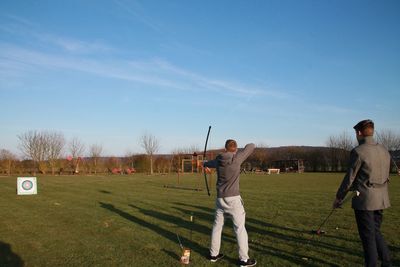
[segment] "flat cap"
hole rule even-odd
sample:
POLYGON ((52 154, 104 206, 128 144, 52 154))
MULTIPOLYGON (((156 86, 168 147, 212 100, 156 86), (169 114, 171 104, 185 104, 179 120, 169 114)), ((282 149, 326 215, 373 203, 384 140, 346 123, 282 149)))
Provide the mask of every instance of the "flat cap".
POLYGON ((371 127, 374 128, 374 122, 372 120, 368 119, 367 120, 363 120, 357 123, 353 128, 357 131, 361 131, 367 127, 371 127))

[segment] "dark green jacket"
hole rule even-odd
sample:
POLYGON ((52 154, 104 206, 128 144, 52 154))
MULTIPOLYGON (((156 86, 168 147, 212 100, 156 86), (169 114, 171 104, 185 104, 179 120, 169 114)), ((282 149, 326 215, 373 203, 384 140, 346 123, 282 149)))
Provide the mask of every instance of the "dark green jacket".
POLYGON ((358 210, 379 210, 388 208, 390 205, 388 190, 388 186, 390 167, 390 154, 384 146, 375 142, 372 136, 368 136, 363 140, 361 140, 359 145, 351 151, 349 168, 337 192, 336 197, 343 200, 348 191, 359 191, 359 195, 352 198, 352 208, 358 210))

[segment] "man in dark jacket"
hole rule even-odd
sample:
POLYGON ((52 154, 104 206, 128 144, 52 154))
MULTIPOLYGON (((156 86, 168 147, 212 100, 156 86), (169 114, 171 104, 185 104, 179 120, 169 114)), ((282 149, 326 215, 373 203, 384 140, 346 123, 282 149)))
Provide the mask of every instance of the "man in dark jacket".
POLYGON ((390 253, 380 230, 383 214, 383 209, 390 207, 388 190, 388 186, 390 167, 390 155, 385 147, 375 142, 373 138, 374 130, 374 123, 370 120, 364 120, 355 125, 354 127, 359 145, 351 151, 349 168, 337 192, 335 200, 333 204, 333 208, 339 208, 348 191, 358 191, 357 195, 352 198, 352 207, 354 210, 360 238, 363 246, 365 262, 365 266, 372 267, 376 267, 378 262, 378 257, 382 262, 382 266, 391 266, 390 253))
POLYGON ((221 236, 224 223, 224 214, 230 215, 232 219, 237 240, 239 253, 239 266, 255 266, 257 261, 248 257, 248 236, 245 227, 245 212, 242 199, 240 195, 239 184, 240 166, 255 149, 255 144, 247 144, 243 150, 238 151, 236 140, 228 139, 225 144, 225 152, 218 155, 215 160, 209 161, 204 163, 204 167, 209 168, 216 168, 218 177, 217 182, 217 193, 215 217, 211 238, 210 257, 211 262, 215 262, 224 256, 220 252, 221 236))

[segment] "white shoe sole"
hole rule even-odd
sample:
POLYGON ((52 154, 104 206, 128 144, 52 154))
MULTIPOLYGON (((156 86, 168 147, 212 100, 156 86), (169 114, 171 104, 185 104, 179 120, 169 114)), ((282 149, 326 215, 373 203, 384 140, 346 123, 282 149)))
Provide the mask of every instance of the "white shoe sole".
POLYGON ((225 255, 221 257, 216 259, 210 259, 210 261, 214 263, 215 262, 216 262, 224 257, 225 255))

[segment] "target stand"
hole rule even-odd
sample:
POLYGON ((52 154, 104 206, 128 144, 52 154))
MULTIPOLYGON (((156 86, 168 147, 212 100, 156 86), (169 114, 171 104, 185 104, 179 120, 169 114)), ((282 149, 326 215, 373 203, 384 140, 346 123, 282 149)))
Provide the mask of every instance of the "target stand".
POLYGON ((17 180, 17 194, 20 195, 32 195, 37 194, 37 181, 36 177, 18 177, 17 180))

